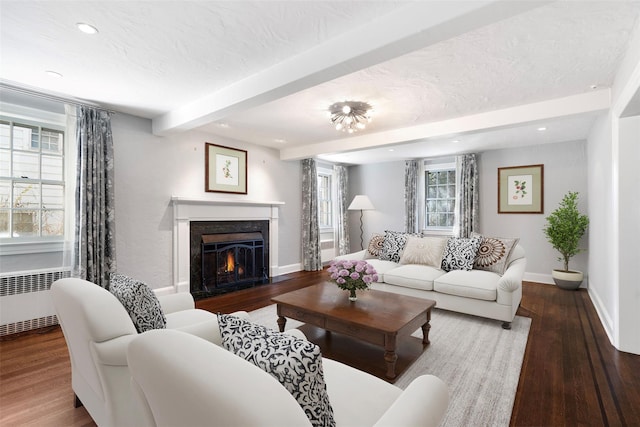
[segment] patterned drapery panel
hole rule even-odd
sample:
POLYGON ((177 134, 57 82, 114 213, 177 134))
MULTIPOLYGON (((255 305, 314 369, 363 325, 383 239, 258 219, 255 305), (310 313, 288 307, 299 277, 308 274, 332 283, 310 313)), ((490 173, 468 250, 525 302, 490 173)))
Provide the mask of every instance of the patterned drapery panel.
POLYGON ((418 183, 419 161, 414 159, 405 161, 405 191, 404 195, 405 211, 405 231, 409 233, 414 233, 419 232, 418 217, 418 183))
POLYGON ((320 243, 320 236, 318 220, 318 201, 317 174, 316 163, 314 159, 303 159, 302 163, 302 239, 303 267, 305 271, 311 271, 322 270, 322 265, 320 243))
POLYGON ((479 177, 477 167, 476 154, 466 154, 464 155, 456 156, 456 174, 457 190, 456 219, 454 227, 454 233, 460 237, 468 237, 479 229, 479 177))
POLYGON ((77 167, 75 203, 76 207, 75 236, 73 263, 73 274, 108 289, 109 274, 116 269, 115 250, 114 167, 113 143, 110 116, 108 112, 80 105, 77 112, 77 126, 76 130, 77 148, 77 167))
POLYGON ((344 255, 350 252, 350 246, 348 224, 348 198, 348 170, 346 166, 338 165, 334 165, 333 170, 337 188, 336 199, 336 238, 339 248, 339 255, 344 255))

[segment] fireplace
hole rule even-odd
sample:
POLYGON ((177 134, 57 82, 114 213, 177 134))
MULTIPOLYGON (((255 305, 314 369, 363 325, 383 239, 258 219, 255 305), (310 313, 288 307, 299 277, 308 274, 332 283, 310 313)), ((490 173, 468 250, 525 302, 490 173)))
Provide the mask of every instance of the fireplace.
POLYGON ((167 289, 165 293, 182 292, 189 292, 195 295, 197 289, 201 289, 201 234, 209 234, 237 232, 251 232, 260 231, 264 239, 265 263, 269 280, 283 273, 279 265, 279 211, 285 202, 277 201, 260 201, 244 199, 224 200, 200 199, 177 196, 172 196, 170 202, 173 213, 173 237, 172 241, 173 261, 173 284, 172 289, 167 289), (215 223, 226 224, 235 222, 246 228, 246 223, 260 223, 260 227, 247 228, 236 230, 224 230, 210 225, 215 223), (193 235, 199 232, 197 236, 193 235))
POLYGON ((229 292, 269 282, 269 221, 257 220, 245 221, 190 221, 190 291, 195 298, 202 298, 229 292))
POLYGON ((202 291, 209 292, 222 289, 232 286, 261 283, 268 281, 267 269, 264 260, 264 240, 260 232, 249 232, 247 233, 234 233, 206 234, 201 237, 201 259, 202 291))

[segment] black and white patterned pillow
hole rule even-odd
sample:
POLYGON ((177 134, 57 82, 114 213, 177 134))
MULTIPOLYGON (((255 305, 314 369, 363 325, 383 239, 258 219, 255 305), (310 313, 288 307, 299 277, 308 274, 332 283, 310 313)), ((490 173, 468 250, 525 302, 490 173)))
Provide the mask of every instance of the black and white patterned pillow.
POLYGON ((445 271, 460 270, 470 270, 472 269, 481 240, 480 238, 477 237, 473 238, 449 238, 442 257, 441 269, 445 271))
POLYGON ((258 325, 231 315, 219 314, 218 320, 223 347, 257 366, 277 379, 292 395, 297 401, 311 422, 312 426, 335 426, 332 409, 326 389, 323 372, 321 351, 319 347, 311 342, 258 325))
POLYGON ((380 252, 379 259, 382 260, 392 261, 397 263, 400 262, 401 255, 407 240, 408 236, 416 236, 420 238, 421 234, 390 231, 386 230, 382 248, 380 252))
POLYGON ((158 299, 154 292, 143 282, 137 280, 122 274, 112 273, 110 277, 109 291, 115 295, 122 304, 129 314, 138 332, 141 333, 153 329, 164 329, 166 326, 166 320, 158 299))

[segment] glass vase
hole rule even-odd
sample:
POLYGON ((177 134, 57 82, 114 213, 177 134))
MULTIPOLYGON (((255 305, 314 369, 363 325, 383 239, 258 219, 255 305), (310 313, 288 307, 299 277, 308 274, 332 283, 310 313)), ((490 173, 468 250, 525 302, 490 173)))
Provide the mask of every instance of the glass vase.
POLYGON ((349 294, 349 300, 352 301, 352 302, 357 300, 356 290, 354 289, 350 289, 349 294))

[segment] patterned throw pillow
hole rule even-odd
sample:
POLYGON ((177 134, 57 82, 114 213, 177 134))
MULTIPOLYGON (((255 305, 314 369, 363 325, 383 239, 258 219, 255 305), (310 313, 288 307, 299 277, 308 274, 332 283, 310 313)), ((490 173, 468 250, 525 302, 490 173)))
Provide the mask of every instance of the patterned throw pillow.
POLYGON ((229 315, 219 314, 218 319, 223 347, 260 368, 274 377, 288 390, 297 401, 311 422, 312 426, 335 426, 332 409, 326 389, 323 372, 321 351, 318 346, 308 341, 286 334, 274 331, 263 326, 229 315))
POLYGON ((366 250, 365 255, 365 259, 375 258, 379 258, 381 251, 383 247, 384 237, 385 236, 378 233, 373 233, 366 250))
POLYGON ((155 294, 145 283, 122 274, 111 273, 109 288, 111 293, 115 295, 127 311, 139 333, 154 329, 164 329, 166 326, 166 320, 158 299, 155 294))
POLYGON ((520 238, 506 238, 488 237, 474 234, 472 237, 480 237, 481 241, 474 263, 473 268, 481 270, 491 271, 500 275, 504 275, 511 252, 518 242, 520 238))
POLYGON ((410 236, 407 240, 400 259, 400 264, 417 264, 433 266, 439 268, 441 267, 442 256, 447 242, 447 238, 435 237, 420 237, 410 236))
POLYGON ((420 238, 421 234, 416 234, 401 232, 390 231, 386 230, 383 245, 379 258, 381 260, 393 261, 397 263, 400 262, 400 258, 408 237, 411 236, 416 236, 420 238))
POLYGON ((480 238, 476 237, 474 238, 449 238, 446 245, 442 260, 441 267, 443 271, 462 270, 470 270, 472 269, 481 240, 480 238))

